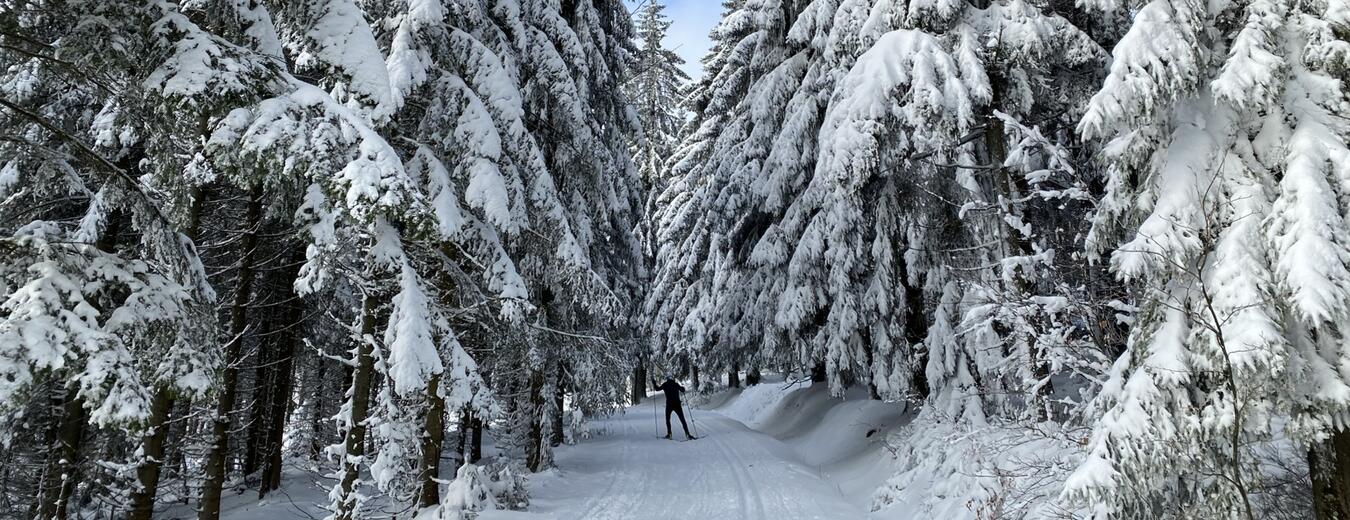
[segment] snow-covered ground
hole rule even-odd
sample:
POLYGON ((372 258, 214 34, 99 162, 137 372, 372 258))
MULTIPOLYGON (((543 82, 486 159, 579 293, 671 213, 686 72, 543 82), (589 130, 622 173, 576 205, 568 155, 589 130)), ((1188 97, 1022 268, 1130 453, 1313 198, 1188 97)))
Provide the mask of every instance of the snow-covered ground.
POLYGON ((849 501, 835 484, 822 478, 818 468, 806 464, 789 445, 714 411, 694 411, 701 439, 692 442, 668 441, 656 435, 651 406, 630 409, 628 413, 597 423, 599 435, 589 441, 558 452, 558 469, 533 478, 533 511, 542 518, 571 519, 793 519, 852 520, 864 517, 864 508, 849 501))
MULTIPOLYGON (((531 503, 528 511, 488 511, 478 517, 485 520, 723 519, 840 519, 911 520, 938 518, 958 520, 994 517, 1048 518, 1057 513, 1052 501, 1078 453, 1047 432, 1001 425, 963 426, 928 413, 915 415, 903 404, 868 400, 865 394, 851 392, 843 400, 829 397, 826 386, 779 380, 696 398, 691 414, 701 439, 685 443, 675 420, 676 441, 660 438, 665 428, 655 412, 662 403, 659 396, 617 415, 592 421, 590 439, 556 449, 556 468, 529 477, 531 503)), ((315 471, 289 471, 284 489, 260 504, 250 492, 225 498, 224 520, 309 520, 325 517, 326 481, 315 471)), ((181 506, 165 513, 164 518, 193 518, 191 507, 181 506)), ((389 518, 390 514, 370 511, 365 518, 389 518)))

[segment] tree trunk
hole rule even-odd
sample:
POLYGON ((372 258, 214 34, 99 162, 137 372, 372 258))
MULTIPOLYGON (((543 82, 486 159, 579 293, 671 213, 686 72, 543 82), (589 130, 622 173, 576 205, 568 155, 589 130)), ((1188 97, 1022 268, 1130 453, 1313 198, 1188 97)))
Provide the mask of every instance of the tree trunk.
POLYGON ((827 381, 827 370, 826 365, 823 361, 819 361, 813 368, 811 372, 811 381, 814 383, 823 383, 827 381))
POLYGON ((263 329, 267 337, 259 345, 255 362, 252 399, 246 402, 249 418, 246 424, 247 432, 243 462, 243 474, 247 476, 255 475, 261 468, 265 440, 268 436, 270 415, 268 411, 275 392, 275 373, 272 367, 276 360, 274 351, 275 347, 270 336, 277 329, 276 324, 269 319, 263 329))
MULTIPOLYGON (((170 383, 159 382, 151 403, 150 414, 146 426, 146 432, 141 441, 141 460, 137 468, 137 487, 131 491, 128 520, 151 520, 166 454, 166 440, 175 405, 173 393, 170 383)), ((200 218, 207 191, 199 187, 192 189, 190 205, 188 211, 188 224, 183 234, 195 244, 199 237, 200 218)), ((181 449, 175 452, 181 454, 181 449)))
POLYGON ((565 374, 565 370, 560 362, 556 377, 553 407, 554 412, 551 417, 553 426, 550 433, 550 444, 555 447, 561 445, 564 441, 564 410, 566 386, 565 374))
MULTIPOLYGON (((275 363, 273 381, 275 385, 269 405, 268 429, 267 436, 260 447, 265 457, 258 498, 263 498, 268 492, 280 489, 283 465, 283 438, 293 405, 295 358, 301 338, 298 328, 303 320, 304 307, 293 290, 286 292, 289 301, 285 308, 286 314, 282 330, 278 331, 277 344, 279 349, 275 363)), ((298 275, 298 261, 293 273, 298 275)), ((293 275, 286 280, 294 280, 293 275)))
POLYGON ((443 374, 435 374, 428 381, 425 396, 429 404, 421 445, 421 458, 419 469, 421 484, 418 503, 420 508, 433 507, 440 503, 439 486, 436 480, 440 475, 440 465, 445 429, 445 401, 439 390, 443 374))
POLYGON ((461 463, 470 463, 469 449, 468 445, 472 421, 471 414, 467 408, 460 411, 459 426, 459 431, 456 448, 456 452, 460 455, 461 463))
POLYGON ((631 393, 630 400, 633 405, 641 404, 646 395, 647 381, 647 375, 644 361, 640 358, 633 368, 631 393))
POLYGON ((700 391, 700 373, 698 365, 694 364, 692 367, 692 391, 696 393, 700 391))
POLYGON ((235 292, 230 312, 229 338, 224 349, 222 375, 210 449, 207 455, 198 514, 199 520, 218 520, 220 515, 220 501, 227 470, 230 426, 230 415, 233 411, 236 399, 237 367, 247 323, 248 311, 255 271, 255 255, 260 224, 262 219, 262 207, 263 189, 261 184, 254 184, 250 191, 250 197, 246 213, 244 233, 241 240, 241 257, 235 292))
MULTIPOLYGON (((918 285, 909 283, 907 271, 908 267, 904 262, 900 263, 907 270, 899 275, 904 282, 904 294, 906 305, 905 339, 911 347, 923 344, 927 339, 929 325, 925 313, 925 304, 923 290, 918 285)), ((931 394, 926 370, 929 356, 926 347, 915 352, 916 360, 912 382, 913 390, 920 400, 926 399, 931 394)))
POLYGON ((542 370, 533 370, 530 377, 529 400, 531 410, 529 410, 530 416, 528 436, 529 443, 527 448, 526 461, 527 468, 532 472, 537 472, 543 469, 544 459, 543 446, 544 442, 542 428, 543 422, 542 411, 544 404, 543 392, 544 378, 542 370))
MULTIPOLYGON (((166 442, 166 460, 164 467, 171 471, 171 474, 161 473, 161 479, 175 478, 181 482, 181 488, 186 491, 179 497, 184 505, 190 503, 191 494, 186 492, 189 486, 189 473, 187 469, 186 452, 184 442, 166 442)), ((168 439, 185 440, 194 434, 191 422, 185 419, 193 413, 192 403, 186 399, 177 399, 174 404, 173 416, 183 418, 183 420, 169 421, 168 439)))
POLYGON ((728 373, 728 388, 740 388, 739 368, 739 364, 733 362, 728 373))
POLYGON ((1312 484, 1314 516, 1316 520, 1350 520, 1350 433, 1345 430, 1338 430, 1327 440, 1311 448, 1308 453, 1308 460, 1312 484))
MULTIPOLYGON (((79 458, 84 438, 84 431, 87 414, 73 381, 68 383, 62 396, 53 403, 55 408, 61 408, 61 418, 55 432, 54 444, 49 454, 39 488, 38 503, 38 519, 43 520, 67 518, 70 499, 73 495, 79 481, 79 458)), ((106 216, 104 228, 97 238, 95 246, 105 253, 115 253, 117 239, 121 229, 122 212, 115 211, 106 216)))
POLYGON ((880 400, 879 388, 877 387, 874 376, 875 350, 870 339, 864 335, 861 341, 863 346, 864 364, 864 369, 860 371, 856 372, 858 377, 865 385, 868 391, 868 396, 870 400, 880 400))
POLYGON ((312 459, 316 461, 322 459, 324 447, 324 423, 327 416, 323 411, 325 389, 330 387, 326 374, 329 361, 327 357, 321 355, 316 357, 316 376, 314 380, 317 387, 314 393, 309 411, 310 415, 309 419, 311 431, 310 447, 309 451, 312 459))
MULTIPOLYGON (((1003 200, 1005 215, 1020 220, 1022 216, 1016 201, 1028 191, 1028 186, 1024 177, 1015 174, 1002 166, 1007 157, 1004 122, 990 114, 985 134, 987 163, 998 167, 993 171, 996 185, 1003 200)), ((1041 353, 1033 332, 1027 339, 1028 368, 1034 379, 1045 382, 1038 387, 1027 397, 1027 404, 1036 420, 1045 420, 1049 418, 1048 403, 1052 388, 1049 382, 1049 368, 1041 358, 1041 353)), ((1023 235, 1007 217, 1000 220, 1006 247, 1009 255, 1023 257, 1034 254, 1030 238, 1023 235)), ((1010 286, 1004 290, 1016 299, 1030 298, 1034 289, 1032 281, 1027 279, 1027 273, 1019 271, 1010 276, 1005 272, 1005 279, 1011 280, 1010 286)), ((993 92, 1001 92, 1001 78, 990 76, 993 92)), ((1001 104, 996 94, 990 105, 996 108, 1001 104)))
POLYGON ((87 415, 82 403, 78 397, 74 388, 67 388, 63 394, 55 400, 54 407, 61 409, 61 418, 56 429, 56 437, 49 453, 39 489, 38 502, 38 520, 62 519, 67 518, 67 506, 78 481, 78 460, 83 438, 83 433, 87 415))
POLYGON ((468 461, 475 464, 482 460, 482 445, 484 425, 480 417, 474 416, 472 418, 471 434, 468 461))
POLYGON ((267 421, 269 425, 266 436, 260 446, 263 456, 263 467, 259 491, 260 500, 269 492, 280 488, 283 462, 283 438, 293 405, 295 358, 302 341, 300 330, 303 324, 305 308, 300 296, 294 292, 293 282, 298 276, 304 261, 302 248, 296 247, 284 267, 278 273, 275 286, 286 300, 281 304, 285 314, 280 328, 274 331, 277 349, 272 370, 274 388, 271 393, 272 397, 269 402, 267 421))
POLYGON ((354 520, 356 502, 355 485, 360 469, 358 461, 365 456, 366 429, 370 400, 370 392, 374 369, 373 348, 370 341, 374 341, 377 302, 375 296, 367 294, 363 301, 361 324, 361 337, 357 349, 358 353, 353 373, 350 394, 350 420, 344 441, 345 455, 341 463, 341 478, 336 499, 336 510, 333 517, 337 520, 354 520))
POLYGON ((167 422, 171 415, 174 403, 168 385, 161 385, 154 396, 151 405, 147 433, 142 437, 141 448, 144 460, 137 466, 137 476, 138 486, 132 491, 130 509, 128 513, 128 520, 148 520, 152 519, 165 450, 165 444, 168 428, 167 422))

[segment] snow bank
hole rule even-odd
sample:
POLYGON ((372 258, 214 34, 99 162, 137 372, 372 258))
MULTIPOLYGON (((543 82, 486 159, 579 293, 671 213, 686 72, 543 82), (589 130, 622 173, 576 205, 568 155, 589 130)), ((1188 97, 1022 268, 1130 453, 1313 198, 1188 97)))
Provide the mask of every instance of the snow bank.
MULTIPOLYGON (((898 470, 887 444, 888 434, 901 428, 911 420, 913 415, 904 403, 887 403, 867 399, 866 393, 849 391, 843 400, 830 398, 827 385, 766 379, 762 384, 728 392, 729 397, 715 411, 774 437, 793 449, 798 460, 815 469, 820 477, 834 484, 847 499, 864 507, 871 503, 873 491, 898 470)), ((709 402, 716 402, 718 395, 713 395, 709 402)))
POLYGON ((1066 512, 1054 503, 1062 483, 1081 458, 1083 431, 1066 431, 1053 424, 1034 426, 1017 423, 974 425, 953 421, 929 410, 917 412, 912 405, 869 400, 863 391, 849 391, 843 400, 829 397, 827 385, 785 381, 781 379, 738 390, 728 390, 708 397, 708 408, 772 436, 791 447, 800 461, 816 469, 820 477, 835 485, 847 499, 872 511, 871 518, 900 520, 941 519, 1034 518, 1060 517, 1066 512))
POLYGON ((885 518, 942 518, 955 520, 1001 518, 1039 519, 1064 518, 1068 512, 1057 501, 1063 483, 1081 459, 1082 445, 1076 438, 1086 436, 1087 432, 1065 432, 1053 423, 1035 426, 1008 424, 974 426, 947 421, 925 410, 909 426, 891 434, 888 441, 899 471, 873 493, 872 509, 896 514, 885 518))

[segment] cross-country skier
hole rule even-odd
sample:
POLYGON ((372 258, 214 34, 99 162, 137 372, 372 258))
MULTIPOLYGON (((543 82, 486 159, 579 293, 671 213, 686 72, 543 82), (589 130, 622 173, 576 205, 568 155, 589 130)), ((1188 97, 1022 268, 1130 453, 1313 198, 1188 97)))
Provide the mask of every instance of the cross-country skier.
POLYGON ((681 405, 680 394, 687 390, 676 382, 670 374, 666 374, 666 381, 658 388, 664 392, 666 400, 666 411, 665 415, 667 431, 666 439, 672 439, 671 413, 675 413, 678 417, 688 440, 693 440, 697 438, 689 433, 689 429, 681 405))

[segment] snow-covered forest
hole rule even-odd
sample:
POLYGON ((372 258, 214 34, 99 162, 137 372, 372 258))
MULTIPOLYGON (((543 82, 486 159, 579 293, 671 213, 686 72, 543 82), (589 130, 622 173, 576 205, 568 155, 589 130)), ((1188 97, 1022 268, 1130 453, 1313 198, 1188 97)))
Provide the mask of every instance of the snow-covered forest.
MULTIPOLYGON (((318 489, 311 505, 330 519, 606 518, 601 497, 571 511, 560 495, 620 493, 621 471, 593 489, 578 485, 588 465, 623 466, 664 373, 682 381, 705 416, 720 461, 753 466, 731 475, 743 487, 759 471, 884 519, 1350 519, 1350 11, 1346 0, 726 0, 696 78, 664 39, 674 21, 652 0, 0 0, 0 518, 244 520, 232 507, 318 489), (823 453, 867 444, 880 464, 832 481, 823 453), (783 455, 809 438, 816 453, 783 455)), ((661 464, 697 464, 709 443, 657 444, 644 433, 637 452, 661 453, 661 464)), ((743 518, 792 518, 790 494, 749 501, 741 488, 743 518)), ((615 506, 644 509, 637 489, 615 506)))

